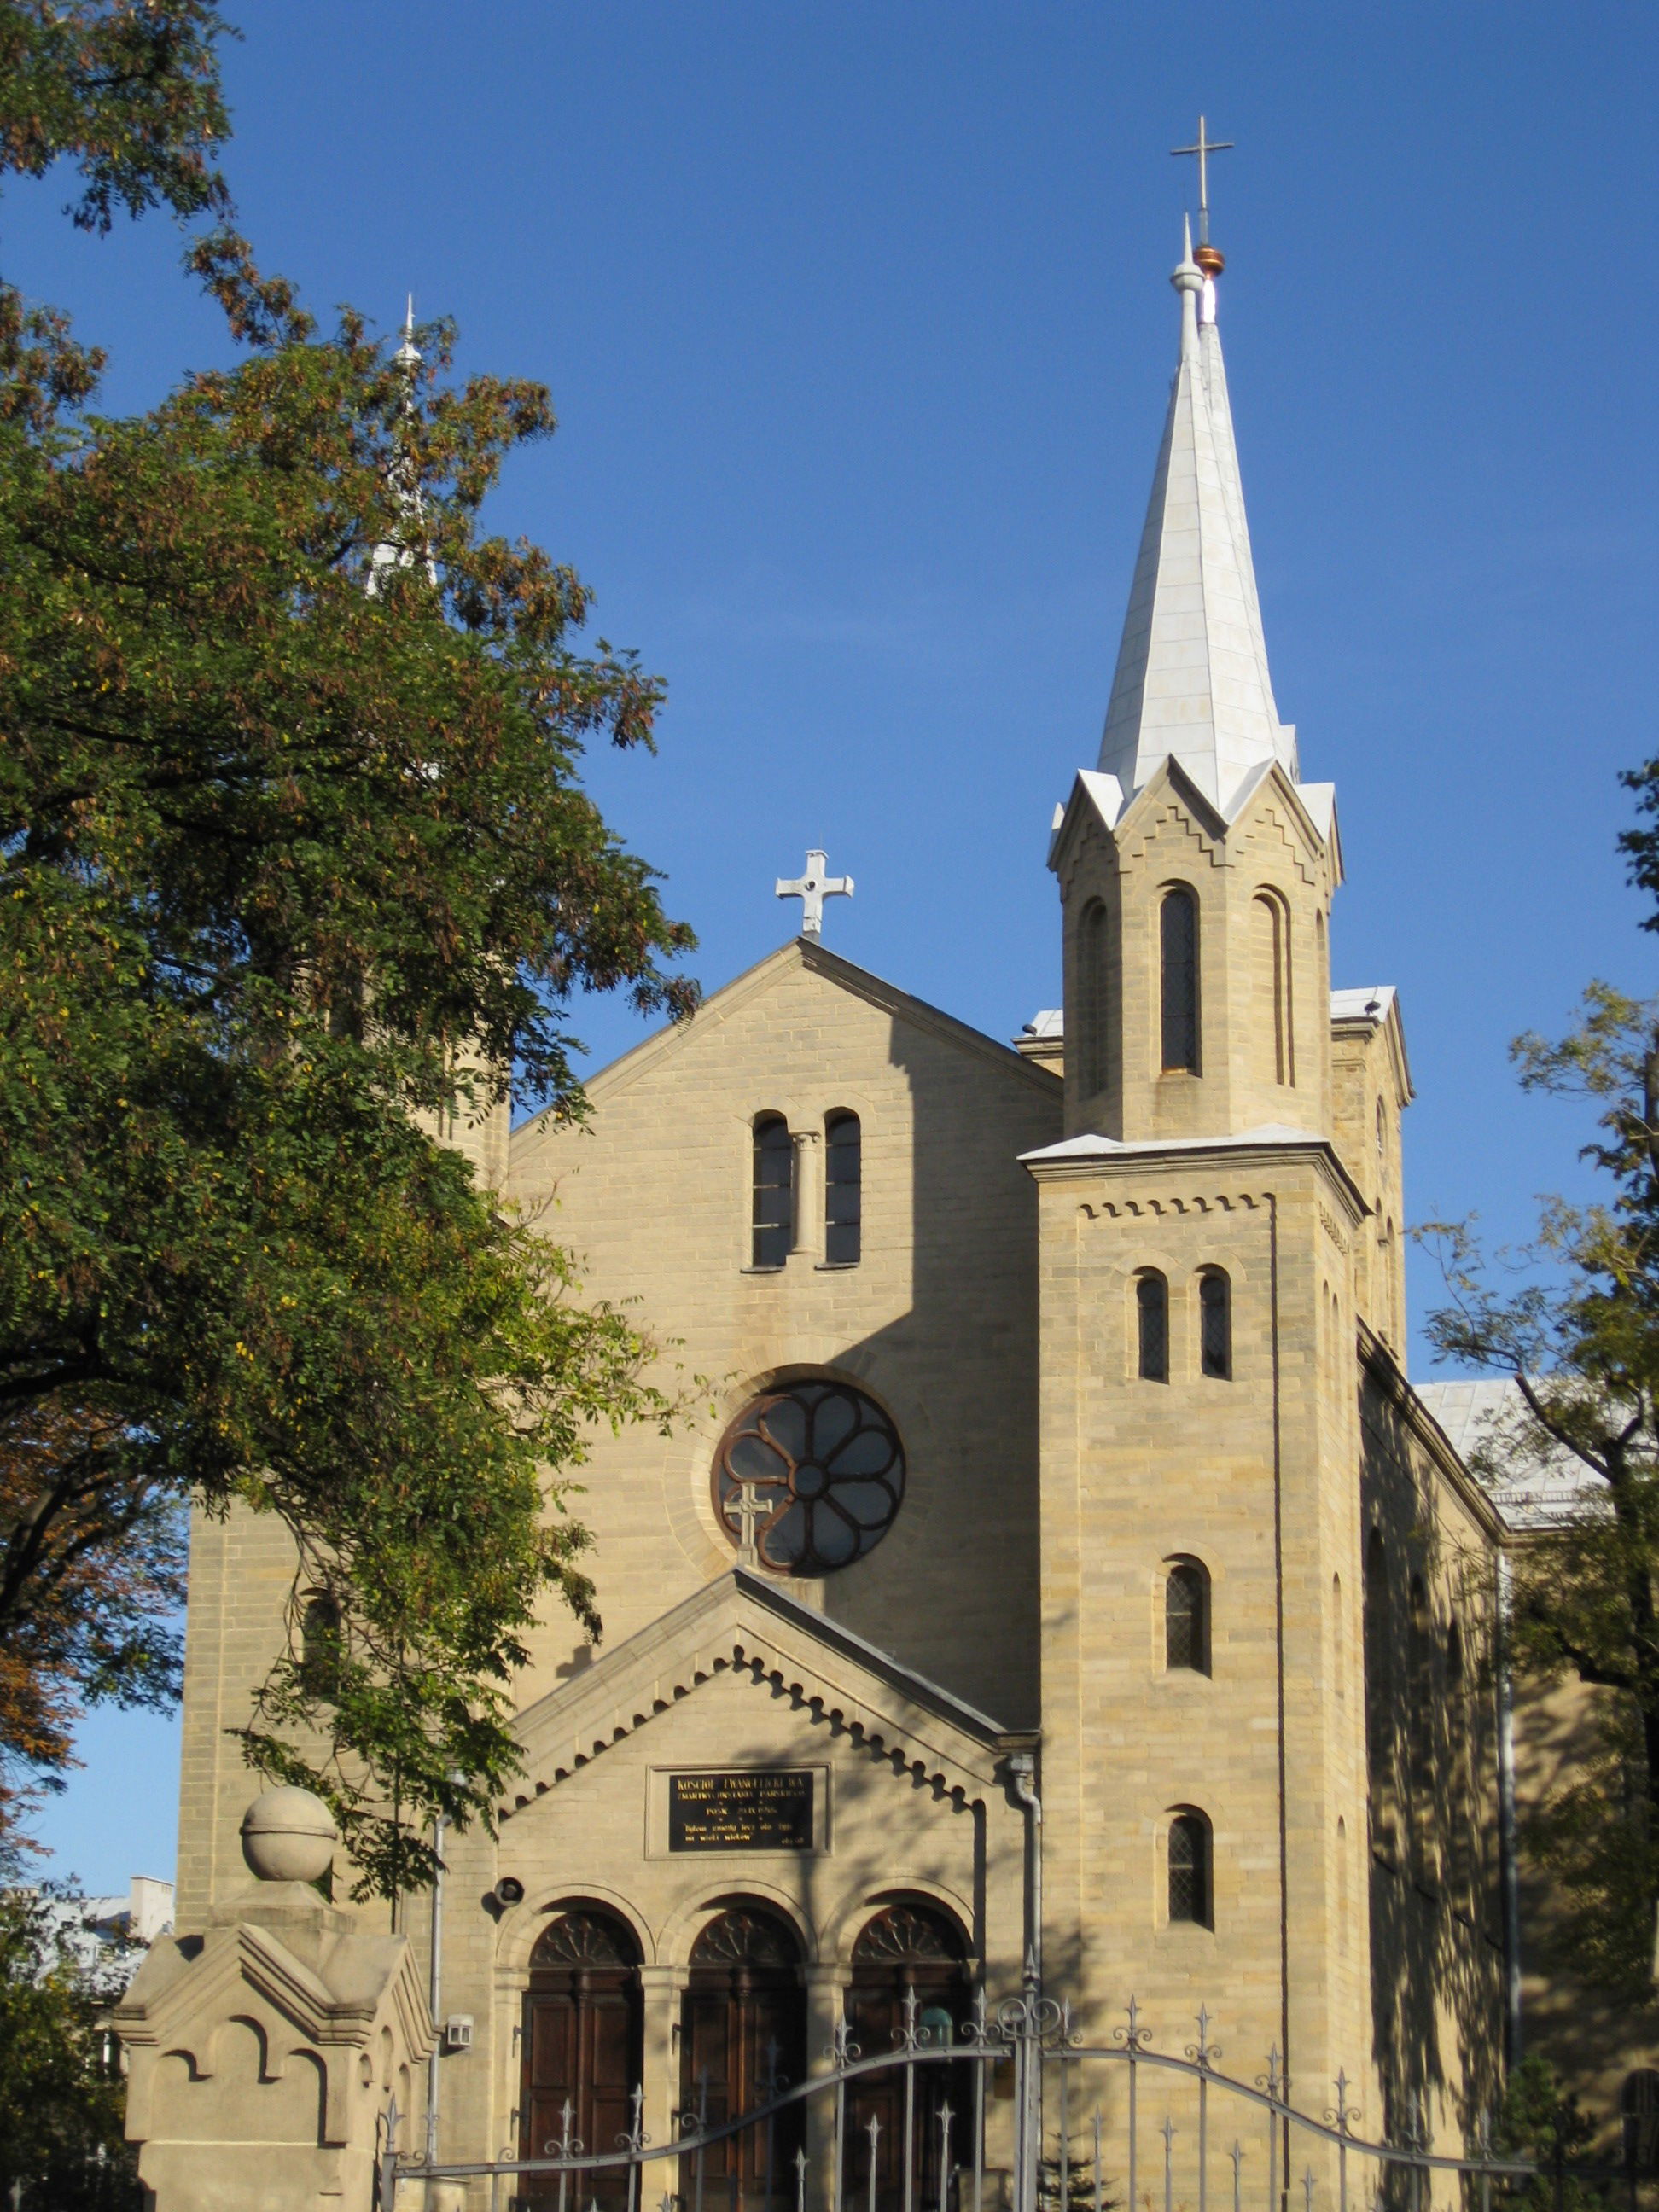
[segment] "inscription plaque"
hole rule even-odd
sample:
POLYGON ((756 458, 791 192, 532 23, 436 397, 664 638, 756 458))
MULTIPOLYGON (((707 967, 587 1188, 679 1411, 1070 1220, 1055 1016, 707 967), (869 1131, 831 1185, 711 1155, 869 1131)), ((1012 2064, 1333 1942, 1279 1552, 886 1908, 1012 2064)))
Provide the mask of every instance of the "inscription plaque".
POLYGON ((752 1771, 672 1775, 669 1778, 669 1849, 671 1852, 746 1850, 811 1850, 813 1846, 813 1775, 809 1771, 752 1771))

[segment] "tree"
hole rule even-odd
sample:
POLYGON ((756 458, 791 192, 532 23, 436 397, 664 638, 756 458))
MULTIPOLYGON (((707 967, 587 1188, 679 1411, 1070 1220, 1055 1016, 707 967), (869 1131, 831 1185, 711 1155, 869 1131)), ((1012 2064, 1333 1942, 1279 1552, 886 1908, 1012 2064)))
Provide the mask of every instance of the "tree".
POLYGON ((124 2140, 125 2086, 110 2062, 106 2039, 96 2024, 111 1993, 83 1965, 67 1940, 67 1893, 0 1889, 0 2194, 6 2203, 69 2212, 135 2212, 142 2199, 132 2151, 124 2140))
MULTIPOLYGON (((349 313, 329 335, 222 229, 189 252, 246 350, 239 367, 194 375, 152 414, 120 421, 85 412, 99 367, 52 315, 0 297, 0 1454, 16 1476, 0 1551, 0 1639, 46 1650, 55 1595, 112 1553, 131 1517, 198 1506, 276 1516, 295 1546, 289 1634, 244 1741, 261 1771, 322 1790, 337 1811, 365 1886, 394 1893, 429 1869, 416 1826, 486 1815, 515 1760, 507 1719, 526 1629, 550 1593, 599 1627, 567 1492, 592 1425, 667 1414, 644 1338, 623 1313, 580 1303, 571 1256, 485 1190, 431 1133, 504 1100, 581 1115, 567 1011, 576 992, 624 988, 641 1010, 689 1011, 696 992, 661 964, 693 942, 580 786, 585 744, 649 746, 661 688, 623 653, 574 650, 590 595, 572 569, 483 529, 479 513, 507 454, 554 428, 547 393, 527 381, 448 379, 453 332, 437 323, 392 347, 349 313)), ((143 149, 41 101, 42 125, 14 143, 80 151, 90 178, 86 220, 144 197, 143 149)), ((70 1650, 65 1679, 87 1690, 159 1680, 160 1649, 106 1642, 112 1672, 70 1650)), ((191 203, 190 146, 222 127, 202 76, 179 165, 155 164, 150 196, 191 203)), ((71 10, 84 31, 163 13, 210 46, 210 9, 71 10)), ((51 26, 46 8, 0 11, 0 27, 51 26)))
POLYGON ((1544 1211, 1531 1279, 1517 1290, 1496 1289, 1468 1227, 1437 1224, 1449 1299, 1427 1325, 1440 1353, 1513 1378, 1516 1402, 1477 1453, 1477 1472, 1495 1478, 1530 1464, 1559 1476, 1564 1461, 1586 1478, 1577 1504, 1514 1547, 1513 1661, 1540 1683, 1571 1676, 1595 1692, 1574 1774, 1529 1815, 1524 1840, 1555 1882, 1566 1921, 1562 1933, 1583 1966, 1609 1987, 1638 2000, 1652 1990, 1659 1899, 1659 1000, 1641 1004, 1598 982, 1587 992, 1579 1024, 1559 1042, 1525 1035, 1513 1047, 1526 1089, 1592 1102, 1602 1135, 1583 1152, 1613 1187, 1605 1202, 1577 1206, 1556 1199, 1544 1211))

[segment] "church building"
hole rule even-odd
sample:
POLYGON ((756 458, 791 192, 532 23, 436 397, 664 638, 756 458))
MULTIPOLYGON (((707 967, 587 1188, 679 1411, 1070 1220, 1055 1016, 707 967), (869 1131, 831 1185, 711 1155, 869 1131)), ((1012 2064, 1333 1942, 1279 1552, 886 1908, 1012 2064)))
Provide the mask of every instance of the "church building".
MULTIPOLYGON (((592 1079, 589 1127, 497 1122, 469 1134, 481 1172, 550 1219, 591 1296, 635 1301, 643 1323, 709 1394, 667 1437, 641 1428, 599 1440, 583 1480, 605 1642, 551 1614, 520 1686, 521 1776, 497 1826, 448 1838, 438 1965, 440 2149, 450 2160, 538 2155, 571 2128, 597 2145, 634 2124, 664 2142, 689 2109, 739 2111, 823 2064, 839 2034, 887 2048, 909 1994, 948 2024, 1037 1975, 1093 2042, 1109 2039, 1133 1997, 1150 2033, 1178 2051, 1200 2010, 1242 2077, 1275 2063, 1291 2100, 1318 2112, 1340 2071, 1365 2135, 1419 2124, 1455 2149, 1498 2094, 1516 1999, 1498 1607, 1504 1523, 1406 1373, 1401 1121, 1413 1089, 1395 991, 1333 981, 1332 915, 1344 867, 1334 787, 1304 779, 1296 730, 1279 718, 1258 600, 1217 319, 1222 254, 1189 243, 1176 270, 1177 361, 1097 758, 1077 771, 1051 827, 1065 994, 1012 1042, 987 1036, 829 950, 817 929, 822 855, 809 863, 803 933, 592 1079)), ((279 1531, 235 1516, 197 1521, 192 1543, 178 1928, 211 1928, 247 1890, 239 1829, 252 1789, 231 1729, 279 1645, 294 1567, 279 1531)), ((187 2070, 147 2103, 146 2140, 161 2143, 196 2091, 187 2070)), ((404 1921, 424 1983, 434 1912, 416 1898, 404 1921)), ((385 1909, 337 1910, 338 1922, 383 1936, 385 1909)), ((425 2073, 404 2078, 417 2136, 425 2073)))

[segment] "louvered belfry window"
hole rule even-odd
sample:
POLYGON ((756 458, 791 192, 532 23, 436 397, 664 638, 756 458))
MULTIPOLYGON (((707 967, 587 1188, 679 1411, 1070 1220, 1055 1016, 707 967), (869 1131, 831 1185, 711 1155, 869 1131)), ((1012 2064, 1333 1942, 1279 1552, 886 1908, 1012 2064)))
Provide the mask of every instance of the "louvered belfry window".
POLYGON ((1168 1285, 1162 1273, 1150 1269, 1140 1273, 1136 1283, 1138 1344, 1138 1372, 1141 1379, 1167 1382, 1169 1372, 1168 1285))
POLYGON ((844 1111, 830 1115, 826 1124, 825 1261, 830 1265, 848 1266, 858 1263, 861 1255, 861 1129, 858 1115, 844 1111))
POLYGON ((1164 893, 1160 910, 1162 1064, 1164 1072, 1199 1072, 1199 938, 1197 899, 1190 888, 1176 884, 1164 893))

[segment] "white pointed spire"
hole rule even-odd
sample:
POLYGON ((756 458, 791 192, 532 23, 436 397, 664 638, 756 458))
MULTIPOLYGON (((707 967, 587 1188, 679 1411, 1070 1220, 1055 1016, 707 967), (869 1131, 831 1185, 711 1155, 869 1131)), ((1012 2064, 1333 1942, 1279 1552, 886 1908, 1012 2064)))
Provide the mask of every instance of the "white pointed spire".
POLYGON ((1188 223, 1181 261, 1171 276, 1181 301, 1180 355, 1117 662, 1098 764, 1132 797, 1171 756, 1223 813, 1251 772, 1277 759, 1294 781, 1298 775, 1294 730, 1279 723, 1267 659, 1215 311, 1215 281, 1222 257, 1206 244, 1194 255, 1188 223))

